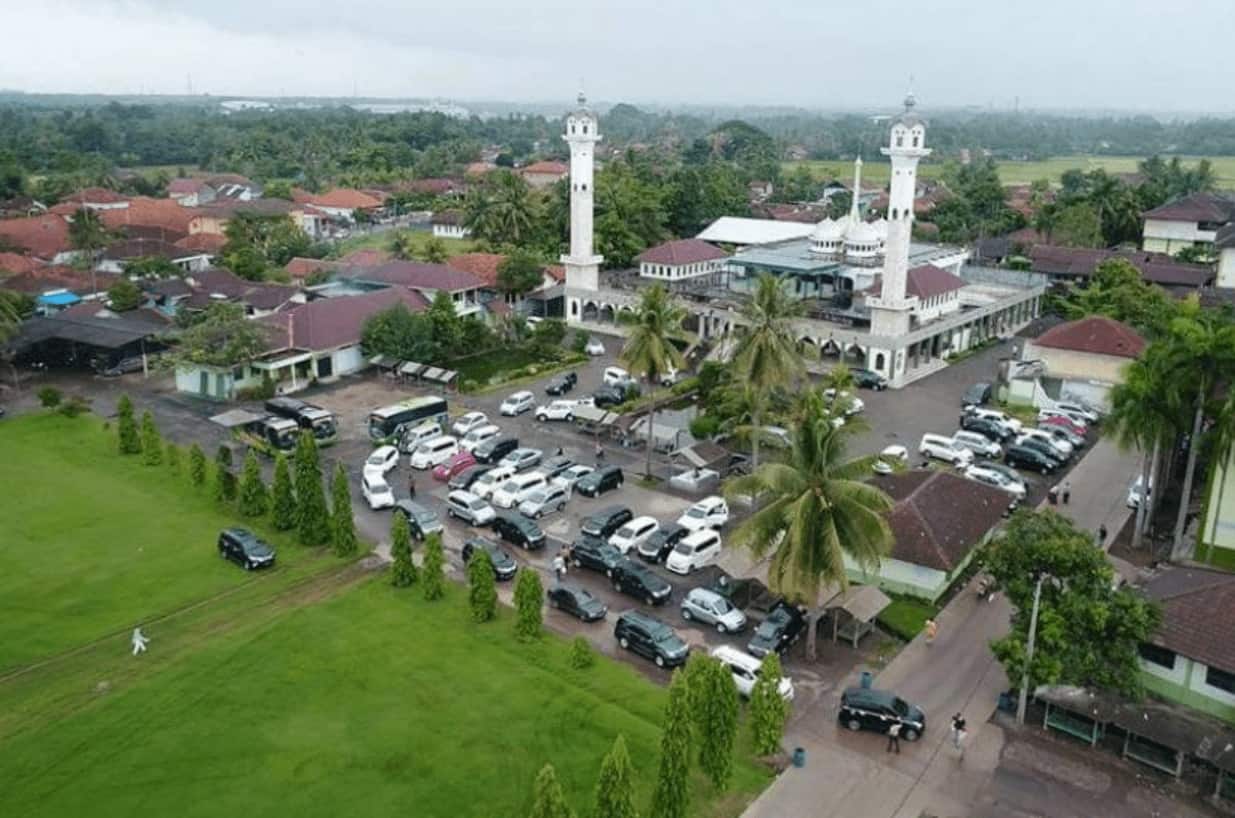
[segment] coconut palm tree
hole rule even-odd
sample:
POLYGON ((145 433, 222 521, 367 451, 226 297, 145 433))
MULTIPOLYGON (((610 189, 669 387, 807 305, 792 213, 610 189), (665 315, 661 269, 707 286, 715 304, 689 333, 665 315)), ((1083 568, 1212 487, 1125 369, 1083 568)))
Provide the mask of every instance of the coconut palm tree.
MULTIPOLYGON (((1209 545, 1211 556, 1217 536, 1217 528, 1223 503, 1227 479, 1229 478, 1229 464, 1232 452, 1235 447, 1235 391, 1230 391, 1222 405, 1211 431, 1212 455, 1214 462, 1214 469, 1211 483, 1216 482, 1218 489, 1217 499, 1208 506, 1208 513, 1212 521, 1206 520, 1210 530, 1209 545)), ((1204 538, 1198 538, 1202 543, 1204 538)))
MULTIPOLYGON (((752 422, 757 431, 760 427, 768 395, 775 388, 787 388, 803 371, 803 363, 798 351, 792 321, 801 314, 801 303, 792 299, 773 275, 763 274, 756 281, 752 299, 741 309, 745 325, 733 360, 734 380, 747 386, 756 399, 752 408, 752 422)), ((759 434, 752 436, 752 467, 759 466, 759 434)))
MULTIPOLYGON (((643 376, 648 383, 649 395, 653 396, 656 387, 664 376, 684 368, 683 356, 672 341, 686 342, 682 325, 686 315, 685 310, 674 302, 664 286, 658 283, 642 290, 639 303, 634 312, 623 320, 629 327, 629 332, 619 358, 632 374, 643 376)), ((655 405, 654 398, 648 413, 648 435, 646 473, 651 476, 651 462, 655 439, 655 405)))
POLYGON ((536 221, 535 206, 527 183, 519 176, 508 170, 501 170, 491 173, 481 185, 469 196, 464 209, 464 223, 475 237, 494 246, 523 244, 533 233, 536 221))
POLYGON ((885 516, 894 506, 887 494, 864 480, 870 475, 875 456, 845 460, 848 430, 834 427, 832 415, 822 394, 813 390, 803 397, 801 416, 793 430, 792 445, 786 460, 762 464, 749 475, 730 479, 724 491, 729 498, 761 496, 765 503, 734 530, 729 545, 749 549, 757 559, 769 559, 768 581, 771 589, 810 608, 807 648, 809 658, 814 658, 820 592, 829 584, 847 585, 845 559, 846 555, 864 570, 875 571, 892 544, 892 532, 885 516))
POLYGON ((388 242, 388 249, 397 260, 408 261, 416 259, 418 251, 417 243, 410 231, 395 231, 391 236, 388 242))

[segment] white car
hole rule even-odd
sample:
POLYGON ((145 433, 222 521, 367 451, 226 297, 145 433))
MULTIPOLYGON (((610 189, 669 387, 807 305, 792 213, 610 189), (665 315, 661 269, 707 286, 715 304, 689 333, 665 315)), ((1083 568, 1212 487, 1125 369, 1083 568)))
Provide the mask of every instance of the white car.
POLYGON ((546 475, 536 470, 513 475, 492 492, 489 499, 494 506, 506 509, 511 509, 528 499, 533 492, 546 486, 548 482, 546 475))
POLYGON ((399 453, 396 447, 388 445, 375 449, 366 459, 363 469, 364 474, 373 473, 380 476, 385 474, 397 466, 399 453))
MULTIPOLYGON (((762 664, 761 660, 754 656, 729 646, 719 646, 711 651, 711 656, 730 670, 740 695, 747 698, 752 695, 762 664)), ((793 700, 795 693, 790 677, 782 676, 779 686, 779 691, 783 699, 787 701, 793 700)))
POLYGON ((839 401, 842 411, 845 416, 852 416, 864 411, 865 405, 861 399, 853 395, 848 391, 840 391, 838 400, 836 389, 829 388, 823 391, 824 397, 830 402, 835 402, 839 401))
MULTIPOLYGON (((1128 508, 1135 509, 1139 508, 1139 506, 1145 493, 1143 490, 1144 483, 1143 476, 1138 476, 1129 488, 1126 500, 1126 504, 1128 508)), ((1153 485, 1151 480, 1149 484, 1148 496, 1152 496, 1153 485)))
POLYGON ((641 516, 635 518, 624 525, 609 538, 608 543, 618 549, 625 555, 646 541, 659 530, 659 523, 655 518, 648 516, 641 516))
POLYGON ((443 431, 440 425, 435 421, 427 421, 413 427, 405 429, 400 436, 399 447, 402 452, 409 454, 413 452, 423 443, 442 435, 443 431))
POLYGON ((610 386, 624 386, 632 381, 630 374, 625 370, 619 367, 608 367, 604 371, 602 380, 604 384, 610 386))
POLYGON ((590 338, 585 347, 585 352, 587 355, 595 357, 604 355, 606 350, 603 343, 599 340, 595 338, 590 338))
POLYGON ((872 466, 873 471, 879 474, 890 474, 900 468, 907 466, 909 461, 909 453, 905 446, 897 445, 890 445, 882 450, 872 466))
POLYGON ((693 532, 680 540, 666 559, 665 565, 668 570, 685 575, 715 562, 721 551, 721 539, 719 533, 709 528, 693 532))
POLYGON ((474 452, 479 445, 487 440, 500 435, 500 427, 490 424, 475 428, 468 432, 460 441, 460 445, 463 450, 470 452, 474 452))
POLYGON ((953 443, 960 447, 968 449, 976 455, 993 459, 999 459, 1002 455, 1002 448, 996 443, 976 432, 965 430, 958 430, 952 437, 953 443))
POLYGON ((483 499, 488 499, 493 493, 498 488, 515 474, 514 466, 497 466, 476 479, 470 488, 470 492, 483 499))
POLYGON ((595 467, 586 465, 579 464, 570 467, 552 479, 552 483, 561 486, 569 491, 573 491, 574 487, 578 480, 595 470, 595 467))
POLYGON ((1019 499, 1024 498, 1027 492, 1027 487, 1023 480, 1013 470, 994 464, 976 464, 968 467, 964 473, 965 477, 1000 489, 1019 499))
POLYGON ((1100 419, 1100 414, 1088 406, 1074 402, 1065 402, 1056 403, 1053 408, 1060 411, 1072 413, 1079 415, 1084 418, 1088 424, 1096 424, 1100 419))
POLYGON ((951 438, 941 435, 927 433, 921 438, 918 449, 919 454, 948 462, 957 467, 966 467, 972 464, 974 457, 973 452, 954 443, 951 438))
POLYGON ((516 416, 534 408, 535 404, 535 398, 532 392, 528 391, 520 391, 511 395, 502 402, 499 409, 500 413, 504 416, 516 416))
POLYGON ((1059 459, 1065 461, 1071 457, 1074 451, 1072 444, 1051 434, 1047 431, 1035 428, 1031 428, 1026 430, 1014 440, 1018 445, 1029 439, 1035 439, 1047 444, 1059 454, 1059 459))
POLYGON ((687 509, 677 520, 677 524, 691 531, 696 531, 706 528, 718 528, 727 524, 730 514, 728 506, 724 499, 718 496, 709 496, 697 502, 687 509))
POLYGON ((537 407, 535 414, 536 419, 541 422, 551 421, 569 421, 573 419, 575 410, 578 404, 576 400, 555 400, 547 404, 537 407))
POLYGON ((362 494, 371 509, 393 508, 395 504, 395 498, 390 485, 386 482, 382 473, 378 472, 367 472, 362 475, 362 494))
MULTIPOLYGON (((788 429, 778 426, 763 426, 760 431, 760 442, 772 446, 782 448, 791 448, 792 444, 792 438, 788 429)), ((843 425, 843 418, 840 423, 843 425)))
POLYGON ((443 435, 424 442, 413 453, 410 460, 411 467, 417 469, 428 469, 441 464, 445 462, 460 451, 458 440, 452 436, 443 435))
POLYGON ((991 420, 1001 425, 1015 434, 1020 434, 1023 430, 1023 425, 1020 420, 998 410, 974 406, 970 406, 964 412, 973 416, 991 420))
POLYGON ((463 415, 452 425, 452 430, 455 435, 462 438, 467 436, 473 430, 490 425, 486 414, 478 411, 473 411, 463 415))

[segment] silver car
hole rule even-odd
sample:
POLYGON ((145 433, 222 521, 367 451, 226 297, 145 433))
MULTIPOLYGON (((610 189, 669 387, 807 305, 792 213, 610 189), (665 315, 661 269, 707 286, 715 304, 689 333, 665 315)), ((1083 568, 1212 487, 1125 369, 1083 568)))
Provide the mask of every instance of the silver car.
POLYGON ((564 509, 569 496, 569 489, 550 483, 544 487, 533 491, 526 499, 519 504, 518 509, 524 516, 536 519, 552 512, 560 512, 564 509))
POLYGON ((526 448, 516 448, 500 461, 499 465, 510 465, 518 474, 539 464, 543 457, 543 453, 540 449, 526 448))
POLYGON ((705 624, 714 625, 719 633, 736 633, 744 629, 747 621, 744 613, 732 605, 728 599, 717 593, 703 588, 695 588, 688 593, 681 603, 681 614, 685 620, 696 620, 705 624))
POLYGON ((561 486, 572 492, 575 485, 581 478, 595 470, 593 466, 578 464, 568 468, 556 476, 552 478, 552 482, 556 485, 561 486))

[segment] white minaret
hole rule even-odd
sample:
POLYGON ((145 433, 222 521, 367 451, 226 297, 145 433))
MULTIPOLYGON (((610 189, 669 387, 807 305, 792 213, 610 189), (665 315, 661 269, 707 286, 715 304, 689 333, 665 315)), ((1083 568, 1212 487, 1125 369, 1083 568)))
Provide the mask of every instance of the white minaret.
POLYGON ((871 310, 872 334, 891 337, 905 334, 910 329, 910 312, 916 305, 916 298, 906 296, 907 275, 909 264, 909 248, 913 222, 916 187, 916 170, 919 160, 932 152, 925 147, 925 124, 913 111, 915 99, 911 92, 905 99, 905 112, 894 121, 891 129, 889 146, 880 151, 890 158, 892 171, 887 218, 887 236, 880 297, 866 299, 871 310))
POLYGON ((594 291, 598 289, 598 270, 603 258, 593 252, 594 166, 595 144, 602 140, 598 130, 598 119, 587 106, 585 95, 581 91, 578 97, 578 108, 567 117, 564 138, 570 149, 570 253, 561 257, 566 274, 566 286, 568 290, 574 289, 594 291))
POLYGON ((851 199, 850 220, 850 226, 856 225, 860 219, 859 214, 859 206, 861 186, 861 180, 862 158, 859 156, 855 158, 854 169, 854 179, 851 199))

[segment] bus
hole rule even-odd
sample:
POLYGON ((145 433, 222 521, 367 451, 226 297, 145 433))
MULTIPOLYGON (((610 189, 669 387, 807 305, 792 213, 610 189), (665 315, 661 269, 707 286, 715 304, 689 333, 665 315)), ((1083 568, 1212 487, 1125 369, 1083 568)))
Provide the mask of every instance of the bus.
POLYGON ((337 432, 337 424, 334 414, 315 405, 293 398, 281 396, 265 401, 265 410, 274 415, 296 422, 300 428, 311 430, 319 441, 334 439, 337 432))
POLYGON ((268 415, 252 421, 245 425, 244 432, 255 446, 268 454, 273 454, 273 451, 292 451, 296 446, 299 427, 295 421, 268 415))
POLYGON ((405 428, 410 428, 427 421, 434 420, 444 429, 448 422, 448 404, 444 398, 429 396, 407 400, 375 410, 369 415, 369 435, 372 440, 387 443, 393 442, 405 428))

